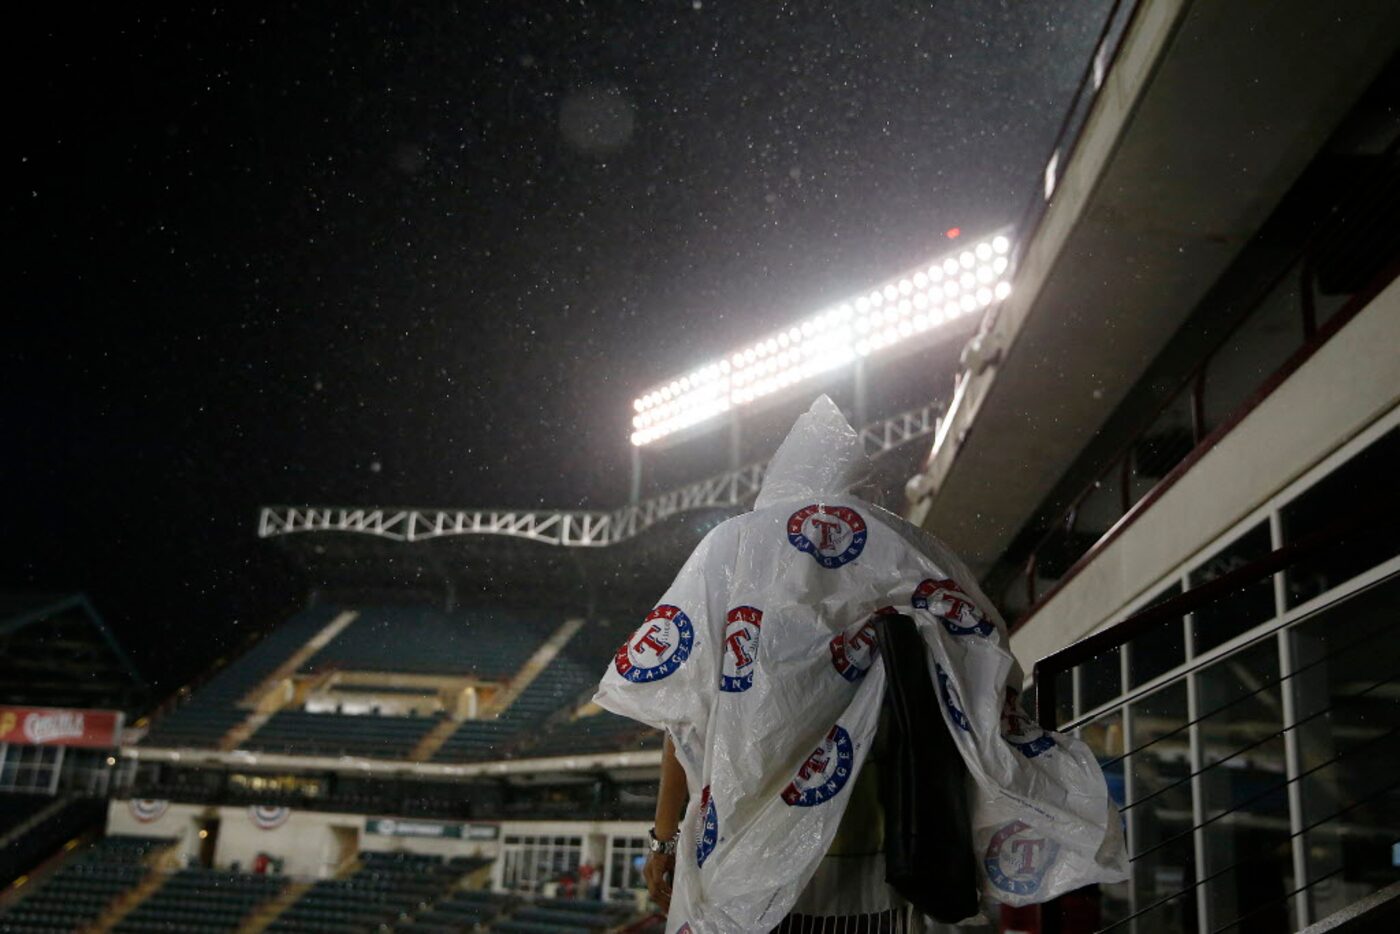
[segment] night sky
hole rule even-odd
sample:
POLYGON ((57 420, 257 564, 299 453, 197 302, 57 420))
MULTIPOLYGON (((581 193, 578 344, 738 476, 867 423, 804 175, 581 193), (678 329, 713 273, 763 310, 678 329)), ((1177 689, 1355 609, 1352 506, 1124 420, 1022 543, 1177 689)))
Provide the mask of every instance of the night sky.
POLYGON ((254 534, 261 503, 614 506, 625 498, 630 400, 649 385, 939 252, 951 225, 976 233, 1013 222, 1037 189, 1057 126, 1091 51, 1107 2, 788 4, 686 3, 401 5, 286 4, 261 12, 212 6, 174 16, 47 4, 11 24, 10 268, 0 483, 6 500, 2 590, 87 591, 163 691, 250 629, 270 624, 298 594, 254 534))

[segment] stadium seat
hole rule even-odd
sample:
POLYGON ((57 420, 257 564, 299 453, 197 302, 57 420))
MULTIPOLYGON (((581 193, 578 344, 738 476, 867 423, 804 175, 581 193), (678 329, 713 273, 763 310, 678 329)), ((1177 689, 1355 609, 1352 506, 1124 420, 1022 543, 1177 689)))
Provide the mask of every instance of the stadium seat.
POLYGON ((174 842, 168 839, 138 836, 118 836, 105 838, 71 856, 52 874, 0 913, 0 932, 78 931, 107 911, 110 905, 128 891, 141 883, 152 872, 146 862, 148 856, 174 842))
POLYGON ((405 759, 426 733, 442 719, 442 715, 430 717, 364 715, 347 715, 288 710, 276 713, 242 745, 248 750, 315 756, 349 756, 394 759, 405 759))
POLYGON ((142 745, 164 747, 215 747, 227 732, 246 718, 250 711, 238 707, 239 702, 309 640, 324 628, 341 611, 339 607, 321 606, 304 610, 278 626, 242 656, 236 658, 178 707, 157 717, 142 745))
MULTIPOLYGON (((447 862, 440 856, 407 853, 362 851, 356 871, 346 878, 318 881, 272 922, 267 931, 289 934, 336 934, 377 929, 378 925, 392 925, 395 930, 406 930, 408 924, 426 925, 414 930, 431 931, 433 925, 459 931, 478 922, 475 914, 465 923, 447 910, 465 892, 453 889, 469 874, 489 864, 489 860, 459 859, 447 862), (437 920, 422 920, 431 915, 437 920)), ((479 917, 493 916, 483 910, 479 917)))
POLYGON ((357 618, 302 666, 304 673, 334 669, 400 673, 469 676, 487 680, 506 680, 514 674, 548 636, 556 622, 519 615, 502 610, 464 610, 447 612, 426 606, 385 606, 361 608, 357 618))
MULTIPOLYGON (((593 624, 581 630, 500 716, 493 720, 468 720, 450 735, 432 758, 439 762, 464 762, 530 756, 554 755, 582 751, 569 745, 566 738, 573 732, 570 728, 560 729, 561 741, 541 752, 529 748, 529 742, 540 734, 540 728, 551 718, 568 715, 595 687, 616 645, 631 628, 593 624)), ((601 748, 612 749, 610 737, 601 748)))
POLYGON ((188 868, 170 876, 158 889, 118 923, 114 930, 122 934, 162 931, 233 931, 263 903, 276 897, 286 885, 285 877, 223 871, 203 868, 188 868))

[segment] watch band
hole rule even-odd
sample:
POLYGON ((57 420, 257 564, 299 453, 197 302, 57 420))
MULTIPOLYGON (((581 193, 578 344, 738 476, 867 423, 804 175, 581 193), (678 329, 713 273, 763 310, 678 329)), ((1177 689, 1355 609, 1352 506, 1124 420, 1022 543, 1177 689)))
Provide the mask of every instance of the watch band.
POLYGON ((679 830, 668 840, 661 840, 657 838, 654 826, 648 830, 649 842, 649 848, 652 853, 658 853, 666 855, 673 855, 676 853, 679 830))

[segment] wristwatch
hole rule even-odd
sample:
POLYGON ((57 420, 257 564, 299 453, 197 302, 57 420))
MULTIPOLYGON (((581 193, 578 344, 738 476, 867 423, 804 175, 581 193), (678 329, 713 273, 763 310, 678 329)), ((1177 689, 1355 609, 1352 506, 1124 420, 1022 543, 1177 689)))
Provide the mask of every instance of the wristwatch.
POLYGON ((654 826, 648 830, 649 842, 649 848, 652 853, 657 853, 667 855, 673 855, 676 853, 679 830, 668 840, 663 841, 657 838, 654 826))

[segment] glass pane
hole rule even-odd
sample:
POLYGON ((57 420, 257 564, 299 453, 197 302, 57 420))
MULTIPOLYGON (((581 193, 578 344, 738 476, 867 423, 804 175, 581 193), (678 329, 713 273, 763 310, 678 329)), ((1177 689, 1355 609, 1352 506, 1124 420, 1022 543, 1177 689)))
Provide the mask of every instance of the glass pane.
POLYGON ((1121 460, 1112 466, 1092 484, 1079 503, 1074 529, 1092 544, 1111 528, 1124 514, 1122 482, 1123 474, 1121 460))
POLYGON ((1100 538, 1101 532, 1080 528, 1077 519, 1077 514, 1071 514, 1068 521, 1061 524, 1051 531, 1036 552, 1036 598, 1042 597, 1092 546, 1100 538))
POLYGON ((1400 602, 1400 578, 1393 579, 1329 606, 1292 628, 1290 634, 1295 672, 1293 682, 1302 776, 1300 786, 1306 845, 1308 879, 1318 881, 1308 891, 1315 921, 1400 878, 1390 850, 1400 838, 1400 764, 1394 752, 1400 725, 1400 619, 1394 610, 1400 602))
POLYGON ((1139 931, 1166 932, 1197 931, 1195 894, 1186 890, 1197 881, 1192 834, 1192 802, 1188 777, 1190 770, 1186 683, 1181 680, 1129 706, 1131 726, 1126 770, 1130 848, 1133 859, 1133 910, 1144 911, 1138 922, 1139 931))
POLYGON ((610 858, 610 886, 615 889, 630 888, 630 878, 627 854, 615 849, 610 858))
POLYGON ((1242 407, 1256 390, 1263 385, 1303 343, 1302 318, 1297 275, 1288 275, 1248 316, 1208 360, 1203 390, 1203 406, 1206 432, 1214 430, 1242 407))
MULTIPOLYGON (((1100 717, 1080 729, 1079 736, 1088 746, 1103 769, 1110 796, 1120 808, 1125 800, 1124 728, 1122 711, 1118 710, 1100 717)), ((1122 919, 1131 913, 1131 882, 1101 886, 1102 904, 1102 921, 1106 924, 1122 919)))
MULTIPOLYGON (((1396 479, 1400 474, 1400 429, 1392 429, 1326 477, 1294 499, 1281 510, 1284 542, 1293 542, 1367 507, 1384 497, 1392 496, 1396 479)), ((1392 529, 1386 526, 1354 534, 1318 555, 1289 569, 1286 576, 1288 607, 1294 607, 1395 556, 1400 550, 1392 529)))
POLYGON ((1056 724, 1065 724, 1074 719, 1074 703, 1073 670, 1058 673, 1054 679, 1056 692, 1055 696, 1056 724))
POLYGON ((0 750, 3 754, 3 762, 0 762, 0 787, 7 788, 15 787, 18 765, 18 756, 14 753, 19 747, 5 745, 0 750))
MULTIPOLYGON (((1195 653, 1199 655, 1271 619, 1276 615, 1272 577, 1265 577, 1192 613, 1192 625, 1195 653)), ((1189 574, 1189 587, 1194 588, 1263 558, 1272 551, 1268 523, 1262 522, 1221 549, 1189 574)))
MULTIPOLYGON (((1128 688, 1139 686, 1184 663, 1185 659, 1183 622, 1181 616, 1160 621, 1134 639, 1128 649, 1129 655, 1128 688)), ((1179 595, 1181 591, 1181 584, 1174 584, 1161 592, 1138 612, 1143 612, 1179 595)))
POLYGON ((1190 396, 1188 387, 1171 400, 1149 428, 1133 445, 1130 481, 1130 499, 1135 504, 1194 449, 1190 396))
POLYGON ((1211 877, 1205 889, 1213 929, 1247 915, 1246 930, 1296 930, 1292 920, 1293 900, 1286 895, 1296 887, 1293 870, 1277 642, 1272 636, 1228 656, 1195 674, 1198 703, 1202 808, 1207 875, 1211 877))
POLYGON ((1120 658, 1120 649, 1116 648, 1093 658, 1079 666, 1079 706, 1077 714, 1081 715, 1102 706, 1120 696, 1122 692, 1120 658))
POLYGON ((1030 605, 1029 596, 1027 592, 1027 581, 1026 574, 1023 568, 1003 588, 997 606, 1008 621, 1020 619, 1030 605))

